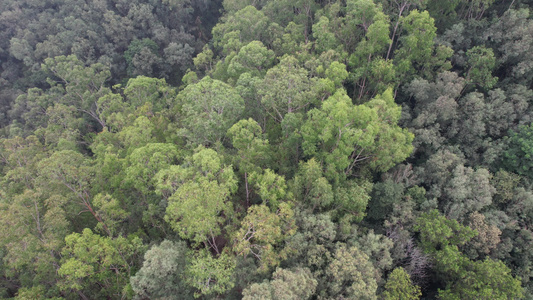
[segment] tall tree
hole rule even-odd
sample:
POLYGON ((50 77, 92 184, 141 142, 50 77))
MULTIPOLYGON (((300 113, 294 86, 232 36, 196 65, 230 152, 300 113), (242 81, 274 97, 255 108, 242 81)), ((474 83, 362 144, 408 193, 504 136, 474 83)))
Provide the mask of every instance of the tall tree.
POLYGON ((160 245, 155 245, 145 253, 142 267, 135 275, 130 278, 131 285, 137 299, 151 298, 180 299, 193 299, 191 290, 186 284, 186 277, 185 270, 190 262, 187 256, 188 250, 186 243, 182 241, 178 242, 173 242, 165 239, 160 245))
POLYGON ((196 153, 187 159, 183 166, 174 166, 168 169, 160 171, 156 176, 158 193, 169 195, 165 219, 182 238, 188 239, 196 243, 203 243, 217 253, 221 253, 216 236, 221 234, 223 225, 227 218, 231 218, 234 209, 228 198, 237 190, 237 182, 231 166, 223 166, 221 157, 212 149, 198 148, 196 153))
POLYGON ((249 300, 256 299, 269 299, 274 300, 289 299, 293 300, 300 299, 309 299, 314 294, 317 282, 312 276, 310 270, 306 268, 299 268, 292 270, 288 270, 277 268, 273 275, 272 280, 258 284, 258 283, 253 284, 243 291, 243 299, 249 300))
POLYGON ((354 106, 344 91, 340 90, 325 101, 320 109, 313 109, 308 114, 308 119, 302 128, 303 144, 304 153, 309 156, 316 156, 319 160, 324 162, 326 177, 330 179, 341 178, 351 175, 358 168, 354 168, 365 163, 371 168, 381 171, 386 171, 396 163, 406 158, 412 150, 411 142, 414 136, 406 130, 398 127, 397 122, 400 116, 400 108, 395 104, 390 90, 379 96, 365 105, 354 106))
POLYGON ((397 268, 390 274, 385 287, 385 291, 383 294, 384 300, 391 300, 395 299, 402 300, 413 300, 420 299, 421 295, 421 291, 420 287, 412 284, 410 277, 403 268, 397 268))
POLYGON ((74 233, 65 238, 66 244, 62 251, 62 262, 57 274, 63 278, 59 284, 60 289, 66 292, 72 292, 84 299, 88 299, 96 297, 120 297, 125 296, 129 279, 138 260, 138 256, 142 249, 142 244, 139 238, 132 238, 131 240, 121 237, 114 239, 107 237, 102 237, 94 233, 89 229, 84 229, 82 234, 74 233))
POLYGON ((204 77, 201 81, 187 86, 183 91, 178 94, 178 101, 181 106, 181 111, 183 126, 182 134, 186 136, 193 145, 204 144, 208 145, 221 141, 230 127, 239 120, 243 112, 244 106, 244 102, 240 95, 230 86, 218 80, 208 77, 204 77))
POLYGON ((286 114, 293 113, 304 112, 317 105, 319 100, 314 88, 317 84, 317 78, 309 78, 307 70, 301 67, 295 57, 291 56, 287 56, 282 59, 278 65, 268 70, 262 82, 258 88, 258 94, 261 98, 261 103, 266 110, 273 119, 278 122, 282 122, 286 114))
POLYGON ((287 255, 283 246, 284 240, 294 234, 295 230, 295 226, 293 218, 294 214, 288 203, 282 203, 274 213, 265 205, 256 205, 252 206, 248 209, 248 213, 241 223, 240 229, 236 231, 233 237, 233 251, 242 256, 253 255, 259 262, 261 271, 266 271, 271 267, 279 265, 280 261, 287 255))

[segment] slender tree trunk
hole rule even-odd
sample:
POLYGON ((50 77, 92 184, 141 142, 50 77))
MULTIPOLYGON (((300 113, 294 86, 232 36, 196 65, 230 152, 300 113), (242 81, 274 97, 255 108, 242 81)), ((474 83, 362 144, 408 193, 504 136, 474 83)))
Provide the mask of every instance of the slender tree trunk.
POLYGON ((390 57, 391 51, 395 40, 396 34, 398 28, 400 23, 400 19, 402 15, 404 10, 409 9, 407 8, 411 5, 410 4, 406 2, 401 4, 399 9, 398 20, 397 20, 393 30, 393 32, 387 54, 386 59, 387 61, 390 57))
POLYGON ((245 172, 245 181, 246 193, 246 197, 247 209, 250 205, 249 196, 250 196, 248 184, 247 172, 245 172))

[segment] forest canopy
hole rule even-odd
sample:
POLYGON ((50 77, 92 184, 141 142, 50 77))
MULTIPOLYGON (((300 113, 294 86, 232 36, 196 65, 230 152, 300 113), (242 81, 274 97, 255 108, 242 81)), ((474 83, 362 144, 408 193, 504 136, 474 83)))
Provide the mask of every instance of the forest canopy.
POLYGON ((397 0, 129 0, 5 0, 0 2, 0 299, 490 299, 533 299, 533 60, 533 2, 529 0, 397 0))

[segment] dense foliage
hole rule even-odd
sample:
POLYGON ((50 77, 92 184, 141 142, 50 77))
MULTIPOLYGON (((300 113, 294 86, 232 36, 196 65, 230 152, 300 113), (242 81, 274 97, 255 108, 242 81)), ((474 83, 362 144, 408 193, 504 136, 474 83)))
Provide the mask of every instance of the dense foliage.
POLYGON ((533 61, 533 2, 526 0, 397 0, 160 0, 134 1, 115 0, 3 0, 0 9, 0 297, 19 299, 494 299, 533 299, 533 61))

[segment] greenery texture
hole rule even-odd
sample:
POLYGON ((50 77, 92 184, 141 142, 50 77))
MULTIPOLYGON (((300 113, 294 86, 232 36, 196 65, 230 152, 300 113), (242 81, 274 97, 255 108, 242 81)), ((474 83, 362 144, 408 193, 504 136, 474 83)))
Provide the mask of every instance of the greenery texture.
POLYGON ((533 299, 533 2, 529 0, 144 0, 0 0, 0 299, 267 299, 276 300, 375 299, 398 300, 427 299, 533 299))

